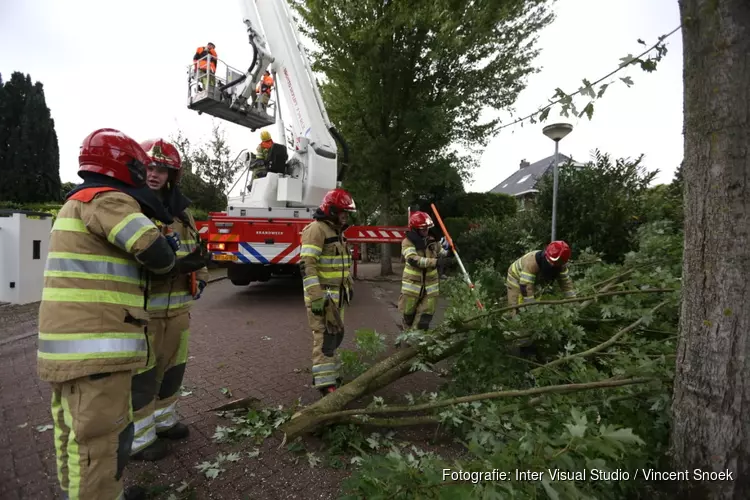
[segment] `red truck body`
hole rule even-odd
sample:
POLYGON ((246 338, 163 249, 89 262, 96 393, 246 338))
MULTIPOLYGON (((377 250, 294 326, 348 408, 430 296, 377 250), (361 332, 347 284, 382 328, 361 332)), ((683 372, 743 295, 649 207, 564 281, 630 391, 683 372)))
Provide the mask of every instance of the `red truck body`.
MULTIPOLYGON (((208 221, 196 222, 201 238, 207 242, 211 260, 218 265, 228 269, 228 276, 234 285, 243 286, 253 281, 268 281, 271 277, 281 275, 300 275, 299 264, 302 231, 313 219, 267 219, 251 217, 231 217, 223 212, 210 212, 208 221)), ((350 226, 344 234, 349 243, 400 243, 406 235, 407 227, 365 226, 350 226)))

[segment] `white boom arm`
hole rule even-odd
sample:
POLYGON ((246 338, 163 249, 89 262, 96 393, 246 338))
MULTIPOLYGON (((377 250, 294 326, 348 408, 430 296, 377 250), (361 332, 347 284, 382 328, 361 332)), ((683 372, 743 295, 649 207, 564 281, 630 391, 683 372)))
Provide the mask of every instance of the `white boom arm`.
MULTIPOLYGON (((262 80, 264 71, 268 69, 274 77, 274 87, 283 94, 283 102, 289 109, 294 139, 294 151, 283 174, 276 165, 265 177, 254 179, 249 196, 238 200, 230 200, 230 211, 241 208, 243 214, 251 216, 256 212, 266 214, 273 212, 280 214, 287 209, 298 212, 300 208, 312 209, 320 204, 326 192, 336 187, 338 179, 337 146, 335 139, 340 141, 346 154, 346 147, 329 119, 315 78, 289 7, 286 0, 241 0, 244 23, 255 54, 251 66, 241 78, 233 78, 234 84, 220 87, 221 110, 202 107, 205 112, 255 130, 259 122, 265 118, 267 124, 275 123, 275 119, 269 116, 255 103, 256 97, 255 90, 262 80)), ((275 142, 286 145, 283 137, 277 137, 275 142)), ((194 104, 191 109, 200 109, 194 104)))

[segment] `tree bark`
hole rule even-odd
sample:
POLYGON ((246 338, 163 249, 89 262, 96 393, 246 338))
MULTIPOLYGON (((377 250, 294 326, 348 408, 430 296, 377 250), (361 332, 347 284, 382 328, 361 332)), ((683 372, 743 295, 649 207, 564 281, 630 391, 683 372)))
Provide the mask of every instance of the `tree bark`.
POLYGON ((677 481, 681 498, 738 499, 750 498, 750 419, 744 406, 750 403, 750 292, 748 285, 750 274, 750 197, 748 148, 750 143, 750 3, 746 0, 679 0, 682 21, 684 74, 684 136, 685 236, 683 271, 683 300, 681 309, 673 401, 672 454, 674 470, 688 471, 690 481, 677 481), (734 479, 714 482, 692 480, 694 468, 709 472, 731 472, 734 479))
MULTIPOLYGON (((380 276, 388 276, 393 274, 392 261, 392 248, 390 243, 381 243, 381 269, 380 276)), ((390 205, 391 201, 389 195, 385 195, 383 204, 381 205, 380 220, 381 225, 390 225, 390 205)))

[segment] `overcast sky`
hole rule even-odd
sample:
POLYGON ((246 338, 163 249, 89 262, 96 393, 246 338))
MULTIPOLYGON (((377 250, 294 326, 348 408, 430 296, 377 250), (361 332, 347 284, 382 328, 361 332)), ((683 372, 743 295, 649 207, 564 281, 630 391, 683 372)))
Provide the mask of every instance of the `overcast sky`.
MULTIPOLYGON (((168 136, 179 129, 196 142, 210 135, 212 118, 187 109, 187 68, 197 47, 213 41, 220 59, 237 68, 247 68, 253 55, 248 43, 238 0, 207 2, 194 0, 131 0, 124 2, 81 0, 0 1, 0 42, 5 48, 0 63, 0 72, 6 81, 13 71, 21 71, 44 84, 47 102, 54 118, 60 146, 60 179, 77 182, 77 154, 82 139, 95 128, 114 127, 141 141, 149 137, 168 136)), ((557 86, 570 93, 578 88, 583 77, 595 81, 617 67, 621 57, 642 52, 638 37, 650 44, 679 25, 678 3, 674 0, 557 0, 557 20, 540 34, 539 46, 542 51, 535 64, 543 70, 531 76, 515 107, 524 116, 547 102, 557 86)), ((668 38, 669 53, 654 73, 648 74, 632 66, 616 76, 631 75, 636 85, 630 88, 618 81, 596 105, 593 119, 567 119, 576 129, 560 143, 560 151, 585 162, 595 147, 616 157, 636 157, 643 152, 648 170, 660 169, 656 182, 669 182, 682 159, 682 48, 680 31, 668 38)), ((490 141, 467 189, 471 191, 488 191, 512 173, 523 159, 533 162, 553 153, 554 143, 541 134, 542 124, 507 127, 490 141)), ((233 153, 257 146, 259 133, 226 122, 224 127, 233 153)), ((554 123, 559 116, 553 110, 546 124, 554 123)))

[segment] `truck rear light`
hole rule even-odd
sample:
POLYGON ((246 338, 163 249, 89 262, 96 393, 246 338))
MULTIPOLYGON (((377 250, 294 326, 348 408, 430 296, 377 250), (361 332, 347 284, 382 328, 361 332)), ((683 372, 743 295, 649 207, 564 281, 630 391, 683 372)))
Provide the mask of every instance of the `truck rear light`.
POLYGON ((228 228, 233 226, 233 223, 231 222, 215 222, 215 226, 218 227, 224 227, 228 228))
POLYGON ((211 250, 224 251, 226 246, 225 247, 225 243, 209 243, 208 246, 208 250, 211 251, 211 250))
POLYGON ((221 234, 228 234, 230 233, 230 229, 226 228, 228 229, 218 229, 218 233, 221 234))

